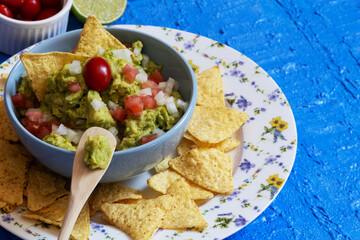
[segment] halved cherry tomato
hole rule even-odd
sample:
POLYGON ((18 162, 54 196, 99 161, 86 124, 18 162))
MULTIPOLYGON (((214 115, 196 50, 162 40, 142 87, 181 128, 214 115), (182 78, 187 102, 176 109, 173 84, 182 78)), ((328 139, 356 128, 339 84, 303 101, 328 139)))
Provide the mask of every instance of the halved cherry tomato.
POLYGON ((121 122, 124 121, 124 120, 126 116, 127 112, 126 110, 121 108, 117 106, 115 106, 115 110, 111 110, 109 111, 110 113, 113 117, 121 122))
POLYGON ((153 96, 147 95, 140 95, 140 97, 144 105, 144 108, 147 109, 155 109, 157 104, 157 103, 153 96))
POLYGON ((149 76, 149 80, 151 80, 157 83, 158 84, 159 82, 163 82, 164 80, 164 79, 161 74, 158 70, 156 70, 149 76))
POLYGON ((67 86, 70 92, 75 93, 81 90, 81 86, 79 82, 74 82, 67 84, 67 86))
POLYGON ((131 113, 137 114, 142 113, 144 105, 140 97, 136 95, 132 95, 134 96, 130 96, 124 99, 125 103, 125 108, 127 109, 129 109, 133 112, 131 113))
POLYGON ((44 6, 42 7, 56 7, 60 5, 61 0, 40 0, 42 5, 44 6))
POLYGON ((19 7, 23 4, 24 0, 0 0, 0 4, 4 4, 5 5, 11 9, 14 9, 19 7))
POLYGON ((154 133, 156 134, 147 135, 142 137, 141 142, 142 145, 151 141, 157 138, 158 136, 158 134, 154 133))
POLYGON ((88 61, 85 65, 84 70, 84 75, 85 81, 87 85, 89 88, 97 91, 101 91, 105 89, 109 85, 111 78, 111 69, 109 64, 104 58, 100 57, 94 57, 88 61))
POLYGON ((20 9, 20 15, 22 19, 33 19, 38 15, 41 10, 41 5, 39 1, 40 0, 24 0, 24 2, 20 9))
POLYGON ((125 76, 130 82, 134 82, 135 80, 136 75, 139 74, 139 70, 130 64, 129 63, 125 65, 122 69, 123 73, 124 71, 125 76))
POLYGON ((49 18, 57 14, 60 11, 56 8, 47 8, 43 9, 36 17, 35 20, 41 20, 49 18))
POLYGON ((16 94, 12 96, 11 95, 11 99, 13 103, 15 108, 18 108, 25 107, 25 95, 21 93, 18 93, 16 94))
POLYGON ((0 4, 0 14, 1 14, 7 17, 12 18, 13 18, 13 16, 12 12, 9 7, 5 6, 4 4, 0 4))

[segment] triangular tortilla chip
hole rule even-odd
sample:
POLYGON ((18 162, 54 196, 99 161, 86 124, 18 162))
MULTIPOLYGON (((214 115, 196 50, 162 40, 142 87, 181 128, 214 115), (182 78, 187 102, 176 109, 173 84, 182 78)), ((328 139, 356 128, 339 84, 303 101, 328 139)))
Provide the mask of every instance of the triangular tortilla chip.
POLYGON ((210 143, 202 142, 197 139, 190 134, 191 133, 185 132, 184 137, 180 142, 177 148, 178 153, 179 155, 183 155, 187 153, 190 150, 197 147, 215 148, 223 152, 228 152, 236 148, 240 145, 240 143, 237 139, 229 137, 222 141, 218 143, 210 143))
POLYGON ((188 132, 194 137, 199 140, 206 143, 217 143, 222 141, 231 136, 239 127, 243 125, 248 118, 248 114, 240 111, 229 108, 221 107, 216 107, 196 106, 188 128, 188 132))
POLYGON ((81 33, 80 39, 76 48, 75 53, 89 56, 93 56, 98 53, 100 48, 107 49, 111 48, 120 49, 125 49, 126 47, 117 39, 107 31, 106 31, 102 25, 94 15, 89 15, 85 23, 84 27, 81 33))
POLYGON ((128 187, 119 183, 102 183, 97 186, 94 192, 91 197, 90 205, 92 209, 96 211, 100 209, 101 205, 105 203, 114 203, 121 200, 128 199, 142 199, 142 195, 141 191, 128 187))
POLYGON ((164 158, 159 164, 154 167, 154 168, 156 172, 160 172, 165 170, 169 168, 168 162, 170 162, 168 161, 172 159, 172 157, 170 156, 168 156, 164 158))
POLYGON ((189 188, 190 194, 192 199, 197 200, 203 200, 212 198, 214 196, 213 193, 189 181, 185 180, 181 175, 174 171, 170 169, 169 170, 165 170, 158 173, 154 175, 150 178, 147 181, 148 185, 153 189, 164 194, 166 194, 166 193, 168 189, 173 183, 179 179, 184 179, 189 188))
POLYGON ((222 193, 230 193, 233 191, 232 170, 232 163, 231 156, 216 149, 212 148, 197 148, 190 150, 187 154, 177 158, 175 158, 169 162, 170 167, 179 173, 184 177, 189 180, 213 192, 222 193))
MULTIPOLYGON (((38 211, 30 212, 26 212, 22 213, 23 216, 28 218, 42 221, 46 223, 61 227, 63 219, 64 218, 69 198, 69 195, 58 199, 50 205, 38 211)), ((89 238, 90 226, 90 221, 89 206, 87 202, 82 209, 78 217, 73 229, 71 233, 71 238, 77 240, 86 240, 89 238)))
POLYGON ((184 179, 180 178, 173 183, 171 185, 167 190, 167 194, 174 194, 174 203, 171 209, 166 213, 166 217, 162 223, 161 228, 168 229, 192 229, 201 230, 205 229, 208 225, 194 201, 191 199, 189 187, 186 183, 184 179))
POLYGON ((30 167, 28 175, 29 175, 28 184, 26 190, 27 194, 28 206, 29 210, 36 211, 41 209, 49 205, 53 202, 58 198, 65 195, 70 194, 64 187, 66 183, 65 179, 61 176, 54 173, 46 169, 41 167, 36 164, 32 164, 32 166, 30 167))
POLYGON ((132 239, 137 240, 147 240, 152 238, 158 229, 161 225, 167 211, 172 207, 173 203, 173 197, 169 195, 164 195, 154 199, 144 200, 139 202, 135 204, 126 204, 116 203, 112 204, 106 203, 101 206, 101 210, 105 219, 112 224, 118 227, 124 232, 128 234, 132 239))
POLYGON ((225 107, 225 102, 223 88, 222 79, 220 69, 217 65, 204 71, 196 75, 197 84, 198 88, 197 100, 196 104, 204 106, 212 106, 225 107))
POLYGON ((14 151, 18 149, 15 144, 11 144, 4 140, 1 140, 2 150, 0 158, 0 201, 6 202, 7 204, 14 205, 21 205, 23 201, 23 193, 26 182, 26 174, 28 169, 28 165, 30 161, 29 158, 17 152, 17 155, 14 151))
POLYGON ((12 125, 10 121, 6 112, 4 103, 4 99, 2 96, 0 99, 0 138, 2 139, 14 141, 18 141, 19 139, 18 135, 16 134, 15 130, 12 125))
POLYGON ((46 93, 46 82, 49 76, 60 69, 66 64, 71 63, 75 60, 83 61, 89 58, 83 55, 64 52, 49 52, 47 53, 24 53, 19 56, 27 72, 32 85, 32 87, 39 101, 42 100, 46 93))
POLYGON ((7 205, 7 203, 2 201, 0 201, 0 208, 1 208, 7 205))

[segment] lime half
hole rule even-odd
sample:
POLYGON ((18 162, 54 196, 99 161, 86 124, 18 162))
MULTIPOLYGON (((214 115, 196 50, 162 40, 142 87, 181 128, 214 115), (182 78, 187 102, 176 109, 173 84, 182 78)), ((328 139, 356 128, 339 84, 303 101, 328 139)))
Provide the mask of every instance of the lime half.
POLYGON ((80 21, 85 22, 87 17, 90 15, 96 16, 99 21, 103 24, 108 24, 112 23, 121 17, 125 10, 127 4, 127 0, 73 0, 72 11, 73 13, 80 21))

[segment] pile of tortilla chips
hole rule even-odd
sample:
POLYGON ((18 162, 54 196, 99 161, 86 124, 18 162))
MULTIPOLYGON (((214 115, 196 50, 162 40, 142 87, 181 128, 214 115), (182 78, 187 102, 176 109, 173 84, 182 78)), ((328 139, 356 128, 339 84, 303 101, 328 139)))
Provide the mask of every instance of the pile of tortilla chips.
MULTIPOLYGON (((125 186, 119 183, 104 183, 98 185, 83 208, 78 218, 71 234, 72 239, 88 239, 90 228, 90 216, 100 211, 105 219, 129 235, 132 239, 144 240, 151 239, 159 229, 191 230, 202 231, 208 226, 198 207, 199 200, 206 200, 212 198, 216 194, 228 194, 233 191, 232 168, 232 160, 230 155, 226 153, 238 147, 240 142, 230 136, 241 127, 249 116, 242 112, 225 107, 220 68, 216 66, 196 75, 198 87, 197 105, 187 131, 177 148, 178 157, 168 157, 155 167, 157 173, 147 180, 148 185, 161 195, 151 199, 144 197, 141 191, 125 186)), ((0 159, 0 208, 6 212, 14 211, 17 206, 27 207, 28 211, 22 212, 22 216, 61 227, 66 210, 69 196, 69 179, 66 179, 47 169, 35 160, 19 142, 16 134, 7 117, 2 99, 0 99, 0 148, 2 152, 0 159)), ((46 80, 48 75, 57 70, 63 65, 77 59, 91 56, 97 52, 99 48, 124 48, 122 44, 104 29, 95 17, 90 16, 86 22, 75 54, 58 52, 39 54, 26 53, 21 55, 21 59, 28 73, 37 97, 41 99, 46 91, 46 80)))

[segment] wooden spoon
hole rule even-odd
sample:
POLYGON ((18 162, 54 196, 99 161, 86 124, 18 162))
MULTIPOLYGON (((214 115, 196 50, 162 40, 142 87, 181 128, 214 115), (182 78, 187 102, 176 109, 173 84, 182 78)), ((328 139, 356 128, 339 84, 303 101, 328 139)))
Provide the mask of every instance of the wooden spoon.
POLYGON ((66 213, 64 217, 58 240, 68 240, 74 225, 81 210, 92 192, 106 171, 110 164, 111 160, 109 162, 105 169, 100 169, 100 168, 92 170, 87 167, 84 162, 85 150, 84 145, 89 135, 90 136, 94 137, 97 135, 103 135, 107 137, 111 146, 112 146, 111 159, 116 145, 116 141, 113 135, 108 131, 102 128, 96 127, 92 127, 85 131, 80 140, 77 149, 74 160, 71 184, 70 196, 68 204, 66 213))

